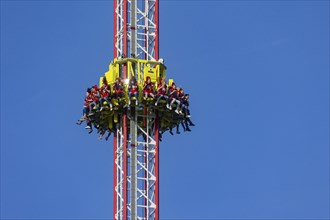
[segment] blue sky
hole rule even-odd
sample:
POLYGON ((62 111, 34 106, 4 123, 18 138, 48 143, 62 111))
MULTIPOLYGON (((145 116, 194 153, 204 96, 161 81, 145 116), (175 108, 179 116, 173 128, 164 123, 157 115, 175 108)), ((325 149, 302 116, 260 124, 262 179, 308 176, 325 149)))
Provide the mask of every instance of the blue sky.
MULTIPOLYGON (((329 219, 329 1, 164 1, 160 2, 160 56, 164 58, 168 69, 167 76, 173 78, 190 93, 192 118, 196 125, 191 133, 172 136, 166 133, 161 144, 160 169, 160 215, 162 219, 271 219, 329 219)), ((112 219, 112 142, 98 141, 96 134, 88 135, 83 127, 75 126, 75 121, 80 117, 86 88, 98 82, 99 77, 105 72, 112 57, 113 1, 1 1, 1 219, 55 219, 112 219)))

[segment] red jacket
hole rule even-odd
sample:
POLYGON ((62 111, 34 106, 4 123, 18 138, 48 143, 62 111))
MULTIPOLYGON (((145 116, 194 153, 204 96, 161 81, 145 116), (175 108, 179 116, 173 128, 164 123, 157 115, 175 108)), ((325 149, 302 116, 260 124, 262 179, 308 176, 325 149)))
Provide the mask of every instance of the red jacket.
POLYGON ((106 88, 102 88, 101 91, 101 96, 102 98, 106 98, 109 97, 110 91, 106 88))
POLYGON ((171 86, 170 88, 169 86, 168 94, 170 98, 174 98, 177 99, 178 95, 178 93, 177 89, 175 89, 171 86))
POLYGON ((88 105, 93 102, 93 97, 91 93, 90 93, 85 97, 84 102, 84 106, 86 107, 90 106, 88 105))
POLYGON ((138 87, 137 82, 133 82, 135 83, 131 83, 129 87, 129 91, 133 93, 136 92, 138 92, 138 87))
POLYGON ((113 91, 116 93, 122 92, 123 91, 123 87, 122 83, 115 83, 113 86, 113 91))
POLYGON ((165 95, 166 93, 166 83, 165 85, 161 84, 158 84, 158 89, 157 93, 158 91, 157 95, 165 95))
POLYGON ((153 90, 153 83, 149 82, 151 83, 147 83, 145 82, 144 88, 144 92, 151 93, 153 90))

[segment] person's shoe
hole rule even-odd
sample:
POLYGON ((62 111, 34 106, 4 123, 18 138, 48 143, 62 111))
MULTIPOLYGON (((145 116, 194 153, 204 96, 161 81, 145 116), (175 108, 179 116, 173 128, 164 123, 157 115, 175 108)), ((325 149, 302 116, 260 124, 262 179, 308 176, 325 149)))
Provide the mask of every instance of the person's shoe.
POLYGON ((178 111, 176 108, 175 113, 180 114, 179 109, 178 111))
POLYGON ((138 106, 138 100, 136 100, 136 104, 134 105, 138 106))
POLYGON ((100 110, 101 111, 105 108, 101 107, 100 110))
POLYGON ((105 137, 105 139, 107 142, 110 136, 106 136, 108 137, 105 137))
POLYGON ((85 129, 91 129, 91 126, 86 126, 85 129))
POLYGON ((186 128, 186 131, 191 132, 190 128, 186 128))
POLYGON ((180 134, 180 132, 178 131, 176 131, 176 134, 180 134))
POLYGON ((166 106, 169 110, 170 108, 169 104, 166 104, 166 106))
POLYGON ((156 106, 159 104, 156 102, 155 105, 156 106))
POLYGON ((82 123, 81 119, 80 121, 79 119, 76 123, 77 125, 81 125, 82 123))
POLYGON ((89 116, 94 115, 94 112, 91 112, 90 111, 89 116))
POLYGON ((192 116, 188 115, 185 117, 189 118, 192 116))
POLYGON ((191 126, 195 126, 196 125, 192 123, 188 124, 191 126))
POLYGON ((87 133, 91 134, 93 131, 91 128, 90 131, 87 133))
POLYGON ((128 105, 131 105, 131 100, 129 100, 128 103, 128 105))
POLYGON ((174 135, 172 131, 170 129, 169 133, 172 135, 174 135))

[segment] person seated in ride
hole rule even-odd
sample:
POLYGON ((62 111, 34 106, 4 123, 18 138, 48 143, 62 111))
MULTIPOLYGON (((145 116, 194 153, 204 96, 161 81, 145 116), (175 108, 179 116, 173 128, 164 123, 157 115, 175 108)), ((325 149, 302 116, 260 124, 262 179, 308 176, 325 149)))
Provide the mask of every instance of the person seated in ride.
POLYGON ((89 104, 90 114, 90 115, 94 113, 92 111, 94 106, 95 106, 97 111, 98 109, 99 99, 100 97, 99 90, 97 85, 94 85, 91 89, 90 96, 89 94, 89 99, 90 99, 94 100, 89 104))
POLYGON ((146 100, 149 96, 150 97, 154 98, 156 96, 153 93, 153 82, 152 84, 151 79, 148 75, 146 78, 145 84, 144 82, 143 93, 146 100))
POLYGON ((124 97, 124 87, 122 81, 120 77, 118 77, 115 81, 115 83, 113 85, 113 90, 114 92, 113 97, 118 99, 119 102, 120 100, 120 99, 124 97))
POLYGON ((178 114, 179 114, 179 109, 180 105, 179 96, 178 98, 179 91, 174 82, 173 82, 171 86, 169 87, 168 92, 169 100, 168 98, 167 108, 171 110, 172 108, 172 106, 175 102, 177 105, 175 112, 178 114))
POLYGON ((184 113, 184 117, 185 115, 184 121, 186 128, 187 131, 191 131, 190 130, 189 126, 195 126, 195 124, 191 121, 190 116, 191 118, 190 113, 190 111, 188 107, 189 107, 189 94, 185 94, 181 101, 183 106, 185 107, 183 107, 184 113))
POLYGON ((89 87, 86 92, 86 95, 84 99, 83 113, 82 117, 78 120, 76 124, 80 125, 82 122, 86 120, 89 113, 89 105, 92 101, 93 103, 93 99, 90 98, 91 89, 89 87))
POLYGON ((110 86, 106 84, 108 83, 103 83, 102 87, 100 89, 100 96, 101 94, 100 103, 101 107, 100 111, 101 111, 105 108, 103 106, 104 100, 109 105, 110 109, 110 111, 112 110, 111 97, 111 93, 110 86))
POLYGON ((167 99, 168 97, 166 95, 167 86, 166 85, 165 79, 166 78, 162 79, 158 85, 157 89, 157 93, 156 96, 157 100, 155 104, 155 106, 157 106, 159 101, 162 99, 168 100, 167 99))
POLYGON ((128 105, 132 104, 131 103, 131 98, 134 97, 135 97, 136 101, 136 104, 134 105, 138 105, 138 96, 139 94, 138 89, 138 85, 137 81, 135 77, 132 77, 129 82, 128 94, 129 98, 128 105))
POLYGON ((184 90, 182 88, 178 88, 178 99, 180 102, 179 113, 182 114, 182 110, 184 107, 182 101, 184 97, 185 93, 184 95, 184 90))

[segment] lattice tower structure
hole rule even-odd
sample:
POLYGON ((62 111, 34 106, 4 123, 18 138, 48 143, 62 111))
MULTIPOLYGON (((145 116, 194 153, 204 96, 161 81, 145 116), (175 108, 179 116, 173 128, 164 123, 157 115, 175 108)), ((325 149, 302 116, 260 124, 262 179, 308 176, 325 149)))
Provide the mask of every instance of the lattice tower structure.
MULTIPOLYGON (((113 166, 114 178, 114 214, 113 218, 117 220, 122 219, 152 219, 159 220, 159 118, 157 110, 145 106, 143 112, 135 110, 123 112, 117 124, 113 145, 114 162, 113 166), (143 125, 136 122, 143 120, 143 125)), ((114 47, 113 56, 118 59, 123 58, 134 58, 153 61, 159 61, 159 4, 158 0, 114 0, 114 47)), ((127 70, 127 65, 123 64, 119 74, 124 80, 129 78, 130 71, 127 70)))

